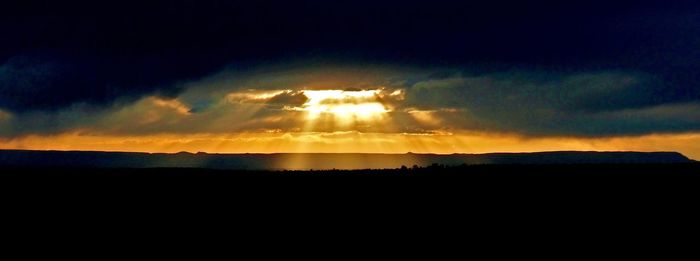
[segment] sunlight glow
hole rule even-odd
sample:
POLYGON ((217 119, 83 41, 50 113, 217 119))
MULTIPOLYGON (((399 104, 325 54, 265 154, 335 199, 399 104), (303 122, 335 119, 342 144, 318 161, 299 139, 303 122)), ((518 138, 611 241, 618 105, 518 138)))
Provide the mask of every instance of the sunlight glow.
POLYGON ((510 135, 501 135, 486 133, 420 134, 380 133, 365 133, 350 131, 348 132, 306 132, 290 133, 280 132, 209 134, 159 134, 140 136, 131 136, 87 135, 79 132, 54 135, 32 135, 9 139, 0 138, 0 149, 67 150, 129 151, 136 152, 162 152, 173 153, 181 151, 219 153, 404 153, 408 152, 445 154, 458 153, 511 152, 521 152, 573 150, 624 151, 678 151, 694 159, 700 159, 700 133, 657 135, 658 134, 632 137, 602 138, 574 138, 554 137, 526 138, 510 135))
POLYGON ((389 111, 378 99, 379 90, 346 91, 340 90, 306 90, 302 93, 309 99, 306 103, 302 105, 302 110, 307 111, 309 120, 317 119, 325 114, 331 115, 339 120, 347 122, 358 120, 370 120, 378 118, 389 111))

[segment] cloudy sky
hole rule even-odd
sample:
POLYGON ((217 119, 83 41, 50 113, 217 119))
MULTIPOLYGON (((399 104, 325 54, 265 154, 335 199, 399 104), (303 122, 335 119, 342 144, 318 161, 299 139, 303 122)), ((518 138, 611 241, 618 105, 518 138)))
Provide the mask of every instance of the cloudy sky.
POLYGON ((693 1, 349 1, 191 1, 105 2, 9 1, 0 10, 0 148, 175 152, 179 151, 234 152, 326 152, 434 153, 565 150, 675 150, 700 160, 700 3, 693 1))

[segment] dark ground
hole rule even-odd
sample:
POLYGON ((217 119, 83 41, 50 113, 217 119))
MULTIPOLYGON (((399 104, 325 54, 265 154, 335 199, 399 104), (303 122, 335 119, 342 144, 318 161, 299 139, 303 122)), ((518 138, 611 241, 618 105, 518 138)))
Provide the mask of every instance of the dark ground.
POLYGON ((346 192, 353 194, 362 190, 375 193, 396 192, 411 194, 430 193, 445 194, 472 194, 497 192, 535 194, 542 192, 580 193, 587 194, 593 191, 651 193, 662 191, 677 193, 687 189, 692 193, 700 184, 700 164, 696 163, 678 164, 602 164, 560 165, 477 165, 445 166, 435 164, 431 166, 401 169, 360 170, 257 171, 180 168, 78 168, 12 167, 0 168, 1 185, 7 189, 16 189, 20 187, 39 188, 58 191, 83 190, 120 190, 125 188, 147 191, 187 192, 200 190, 205 193, 232 193, 261 192, 302 194, 307 192, 332 193, 346 192))
MULTIPOLYGON (((414 256, 435 257, 443 253, 425 250, 428 245, 465 254, 466 247, 480 249, 493 255, 539 253, 557 257, 562 250, 566 256, 597 255, 592 250, 614 249, 620 252, 668 257, 673 252, 651 251, 664 242, 676 247, 693 248, 698 229, 696 210, 700 184, 700 164, 578 165, 492 165, 447 167, 437 166, 415 169, 337 171, 241 171, 197 169, 17 168, 0 168, 0 187, 4 224, 17 232, 14 241, 43 239, 50 243, 63 242, 79 228, 83 244, 99 247, 104 244, 92 238, 122 238, 118 242, 136 242, 149 249, 158 242, 190 248, 193 241, 210 246, 230 247, 234 238, 260 255, 282 252, 286 254, 307 250, 323 257, 358 255, 357 250, 378 249, 392 252, 391 245, 411 246, 397 253, 414 256), (265 248, 271 244, 288 246, 285 250, 265 248), (644 244, 655 247, 639 249, 644 244)), ((170 248, 163 248, 166 253, 181 253, 170 248)))
POLYGON ((507 223, 536 217, 544 220, 577 217, 607 220, 607 215, 631 213, 633 219, 662 215, 668 218, 688 218, 696 209, 700 193, 700 163, 681 164, 485 165, 446 167, 438 165, 414 169, 308 171, 245 171, 175 168, 134 169, 86 168, 6 168, 0 170, 0 189, 7 204, 18 204, 22 208, 49 209, 51 213, 64 213, 66 206, 80 206, 79 211, 106 210, 112 215, 122 215, 122 209, 146 213, 161 212, 208 217, 232 214, 273 222, 303 217, 308 222, 309 215, 329 223, 335 218, 371 220, 378 217, 377 222, 394 222, 378 216, 390 215, 394 219, 414 218, 425 215, 440 219, 447 219, 469 215, 507 223))

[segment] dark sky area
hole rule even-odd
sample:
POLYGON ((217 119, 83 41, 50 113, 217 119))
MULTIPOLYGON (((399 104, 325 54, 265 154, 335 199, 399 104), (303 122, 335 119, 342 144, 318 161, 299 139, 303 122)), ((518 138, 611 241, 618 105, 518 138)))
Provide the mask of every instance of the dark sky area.
MULTIPOLYGON (((695 107, 700 98, 700 2, 694 1, 385 1, 331 1, 3 1, 0 6, 0 109, 18 115, 59 111, 77 103, 99 107, 136 100, 147 95, 177 97, 184 89, 179 83, 200 79, 230 67, 243 68, 311 59, 350 64, 376 64, 409 66, 417 68, 451 68, 467 79, 458 82, 456 88, 443 96, 439 90, 422 94, 426 99, 414 101, 416 107, 440 104, 458 108, 461 101, 470 101, 471 111, 484 115, 507 118, 507 122, 466 125, 461 127, 505 130, 521 128, 533 117, 551 119, 540 115, 510 114, 499 108, 501 99, 512 96, 519 101, 528 101, 527 108, 559 111, 576 117, 555 127, 544 122, 522 132, 529 134, 617 135, 672 131, 692 131, 700 129, 700 120, 691 113, 677 111, 695 107), (604 80, 626 82, 623 77, 633 77, 639 84, 629 88, 618 88, 581 95, 556 91, 557 86, 567 84, 581 89, 604 80), (641 114, 652 121, 633 120, 615 124, 620 119, 629 120, 632 116, 584 113, 655 107, 663 105, 680 105, 673 110, 646 111, 641 114), (453 99, 460 89, 478 84, 477 77, 487 75, 496 89, 485 90, 469 87, 472 92, 481 92, 483 99, 453 99), (546 82, 529 91, 541 93, 536 95, 513 87, 520 81, 529 85, 546 82), (593 73, 592 80, 584 76, 593 73)), ((437 81, 454 76, 434 73, 423 80, 437 81)), ((413 94, 425 89, 415 88, 413 94)))

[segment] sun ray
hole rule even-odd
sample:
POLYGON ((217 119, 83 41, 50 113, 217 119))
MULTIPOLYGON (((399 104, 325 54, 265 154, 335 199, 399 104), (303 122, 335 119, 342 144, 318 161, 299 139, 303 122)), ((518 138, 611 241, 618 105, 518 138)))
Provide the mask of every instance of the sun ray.
POLYGON ((376 130, 380 126, 388 121, 387 114, 390 110, 381 102, 378 95, 382 90, 360 90, 356 91, 336 90, 303 90, 302 93, 309 99, 299 107, 289 108, 293 110, 304 111, 305 117, 303 131, 324 131, 328 132, 339 131, 351 131, 376 130))

